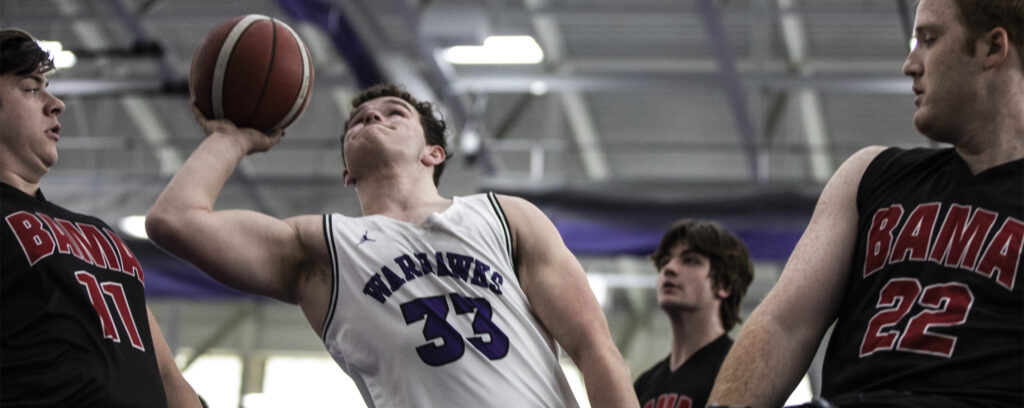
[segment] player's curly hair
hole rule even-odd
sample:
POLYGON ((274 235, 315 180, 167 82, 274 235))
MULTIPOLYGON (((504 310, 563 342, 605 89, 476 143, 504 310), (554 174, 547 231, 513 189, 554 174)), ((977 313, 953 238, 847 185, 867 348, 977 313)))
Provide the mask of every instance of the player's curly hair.
MULTIPOLYGON (((419 114, 427 145, 440 146, 445 152, 445 160, 434 167, 433 178, 436 187, 448 160, 452 157, 452 153, 448 150, 446 134, 447 125, 433 103, 426 101, 419 101, 400 85, 394 84, 377 84, 362 91, 352 99, 351 104, 353 111, 362 104, 376 98, 389 96, 401 99, 410 104, 419 114)), ((348 130, 352 115, 346 120, 344 130, 341 136, 343 158, 344 156, 344 136, 348 130)))
POLYGON ((675 244, 679 242, 686 242, 691 250, 710 259, 710 274, 713 290, 724 289, 729 292, 728 298, 722 299, 719 312, 722 325, 727 333, 741 320, 739 313, 741 303, 753 279, 754 271, 752 260, 744 243, 716 222, 693 219, 684 219, 674 222, 663 235, 657 248, 650 258, 659 270, 675 244))

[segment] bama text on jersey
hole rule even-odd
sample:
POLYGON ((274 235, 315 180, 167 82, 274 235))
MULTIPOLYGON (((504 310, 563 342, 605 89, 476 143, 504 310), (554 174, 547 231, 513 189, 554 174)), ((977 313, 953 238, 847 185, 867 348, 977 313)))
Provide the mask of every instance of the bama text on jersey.
POLYGON ((123 241, 111 230, 80 222, 73 223, 62 218, 52 218, 46 214, 18 211, 7 216, 5 220, 17 239, 29 264, 34 265, 38 262, 54 254, 69 254, 86 263, 117 272, 121 272, 134 276, 144 285, 144 277, 141 265, 138 260, 123 241))
POLYGON ((952 204, 940 220, 940 203, 934 202, 920 204, 908 213, 899 203, 875 211, 867 238, 867 248, 862 275, 866 277, 880 270, 887 264, 894 264, 908 260, 930 262, 974 272, 994 280, 1006 290, 1013 291, 1024 245, 1024 222, 1009 216, 991 235, 999 214, 982 208, 966 205, 952 204), (940 228, 937 234, 933 233, 936 227, 940 228))
POLYGON ((687 396, 674 393, 666 393, 660 395, 655 399, 651 399, 644 404, 643 408, 692 408, 692 400, 687 396))

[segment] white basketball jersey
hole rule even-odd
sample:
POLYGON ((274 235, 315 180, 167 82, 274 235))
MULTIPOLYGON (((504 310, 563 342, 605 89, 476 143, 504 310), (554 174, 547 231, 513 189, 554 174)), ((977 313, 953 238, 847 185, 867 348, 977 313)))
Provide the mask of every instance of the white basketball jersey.
POLYGON ((447 210, 430 215, 420 226, 379 215, 352 218, 333 213, 324 217, 325 234, 332 257, 334 281, 330 306, 321 335, 329 353, 356 383, 369 407, 578 407, 558 362, 556 342, 536 319, 521 288, 513 264, 508 224, 494 193, 457 197, 447 210))

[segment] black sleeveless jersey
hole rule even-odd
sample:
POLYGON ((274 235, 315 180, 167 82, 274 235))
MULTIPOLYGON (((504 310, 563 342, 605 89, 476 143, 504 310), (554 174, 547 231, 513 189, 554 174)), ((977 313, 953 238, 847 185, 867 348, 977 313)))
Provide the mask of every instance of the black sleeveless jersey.
POLYGON ((6 184, 0 184, 2 249, 0 273, 0 407, 166 407, 166 400, 153 347, 144 295, 144 276, 139 262, 120 238, 102 220, 72 212, 46 201, 40 192, 34 197, 6 184))
POLYGON ((944 396, 973 406, 1024 407, 1024 267, 1021 254, 1024 243, 1024 158, 973 174, 953 149, 888 149, 878 155, 866 169, 858 189, 859 230, 849 277, 824 365, 822 395, 830 399, 845 394, 892 393, 944 396))
POLYGON ((643 408, 702 408, 706 405, 711 389, 720 367, 734 341, 724 334, 697 351, 674 372, 670 370, 670 357, 667 357, 640 375, 634 383, 634 389, 643 408))

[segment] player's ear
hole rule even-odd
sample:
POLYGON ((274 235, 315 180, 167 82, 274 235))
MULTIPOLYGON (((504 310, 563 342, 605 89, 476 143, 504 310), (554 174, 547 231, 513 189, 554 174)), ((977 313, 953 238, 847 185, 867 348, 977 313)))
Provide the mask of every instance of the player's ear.
POLYGON ((716 297, 720 299, 727 299, 731 294, 731 288, 727 284, 723 283, 717 283, 712 280, 712 288, 716 297))
POLYGON ((425 153, 421 159, 424 165, 430 166, 434 166, 438 165, 443 162, 446 158, 446 153, 442 147, 438 145, 428 145, 424 148, 426 149, 425 153))
POLYGON ((1001 27, 995 27, 981 37, 980 41, 984 51, 984 68, 989 69, 997 66, 1008 59, 1010 49, 1012 46, 1009 42, 1008 34, 1005 28, 1001 27))
POLYGON ((343 172, 343 181, 345 186, 353 186, 357 183, 355 178, 351 176, 350 172, 346 169, 344 169, 343 172))

